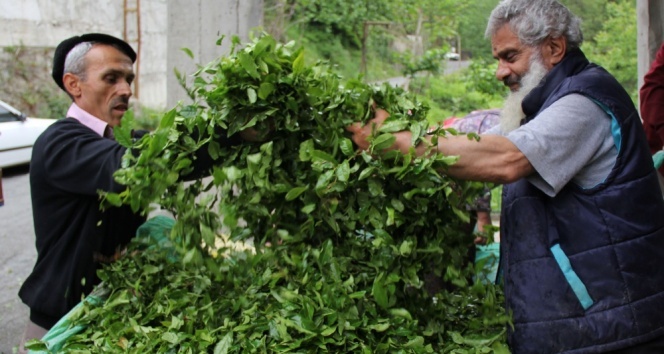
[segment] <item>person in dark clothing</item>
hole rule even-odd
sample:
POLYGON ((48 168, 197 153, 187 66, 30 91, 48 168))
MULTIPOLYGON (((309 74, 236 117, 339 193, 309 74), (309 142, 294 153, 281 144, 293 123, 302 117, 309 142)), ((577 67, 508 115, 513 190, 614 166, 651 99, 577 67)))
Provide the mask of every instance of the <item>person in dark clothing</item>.
MULTIPOLYGON (((649 146, 651 154, 655 154, 664 148, 664 43, 662 43, 648 71, 644 77, 644 82, 639 92, 640 100, 640 110, 644 128, 649 146)), ((664 164, 659 169, 660 186, 664 186, 664 164)))
MULTIPOLYGON (((66 118, 59 120, 44 131, 34 144, 30 173, 30 180, 37 253, 37 260, 32 272, 21 287, 18 295, 30 309, 30 318, 18 351, 24 351, 24 341, 41 337, 99 283, 96 272, 103 263, 115 260, 145 220, 144 216, 134 214, 129 206, 114 207, 101 210, 99 191, 120 192, 125 188, 114 180, 113 174, 119 168, 126 149, 114 140, 112 128, 119 125, 127 109, 132 92, 130 87, 135 75, 133 69, 136 53, 126 42, 105 34, 92 33, 70 38, 59 44, 55 51, 53 67, 53 80, 73 99, 66 118)), ((223 146, 240 143, 242 139, 235 136, 218 142, 223 146)))
MULTIPOLYGON (((501 112, 500 124, 474 141, 458 136, 438 138, 436 150, 442 154, 459 156, 459 161, 444 172, 456 178, 504 184, 501 214, 501 267, 507 309, 513 319, 508 331, 508 343, 513 353, 664 353, 664 269, 659 265, 664 254, 664 201, 658 192, 658 181, 639 116, 631 99, 622 86, 604 69, 589 62, 580 48, 583 39, 579 19, 557 0, 502 0, 492 12, 485 35, 491 38, 493 55, 499 61, 496 75, 511 91, 501 112)), ((353 133, 353 140, 362 150, 370 147, 367 138, 390 114, 378 109, 375 118, 367 125, 356 123, 347 129, 353 133)), ((395 133, 396 140, 392 148, 407 153, 412 149, 411 135, 408 131, 395 133)), ((426 146, 420 144, 413 149, 419 156, 427 152, 426 146)))

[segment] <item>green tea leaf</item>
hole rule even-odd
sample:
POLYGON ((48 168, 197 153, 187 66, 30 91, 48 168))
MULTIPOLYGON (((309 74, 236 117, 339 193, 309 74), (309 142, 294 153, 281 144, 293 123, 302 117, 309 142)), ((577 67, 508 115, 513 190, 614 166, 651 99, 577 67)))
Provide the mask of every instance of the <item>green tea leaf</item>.
POLYGON ((297 187, 293 188, 286 194, 285 199, 287 201, 291 201, 297 198, 298 197, 307 190, 308 190, 308 186, 304 186, 300 187, 297 187))
POLYGON ((174 333, 170 332, 166 332, 162 334, 161 339, 172 344, 178 344, 179 342, 178 336, 174 333))
POLYGON ((371 146, 373 150, 382 150, 391 147, 394 143, 396 139, 394 135, 386 133, 387 134, 382 134, 377 137, 371 141, 371 146))
POLYGON ((188 48, 184 47, 180 49, 190 58, 193 59, 194 57, 193 52, 188 48))
POLYGON ((379 128, 379 132, 384 133, 393 133, 405 130, 409 125, 409 122, 404 120, 388 120, 379 128))
POLYGON ((380 307, 384 308, 388 308, 389 305, 387 291, 382 279, 382 273, 374 280, 372 290, 372 294, 376 302, 380 307))
POLYGON ((295 74, 301 74, 304 70, 305 65, 304 58, 304 50, 300 51, 296 58, 293 62, 293 66, 292 66, 294 75, 295 74))
POLYGON ((339 145, 342 152, 347 156, 352 156, 356 153, 355 152, 354 146, 351 140, 347 138, 343 138, 339 141, 339 145))
POLYGON ((262 99, 263 100, 267 99, 271 93, 275 90, 275 86, 274 85, 270 83, 265 82, 260 85, 258 93, 258 97, 262 99))
POLYGON ((177 112, 174 110, 170 110, 163 116, 159 124, 159 129, 167 129, 171 128, 174 124, 177 112))
POLYGON ((337 166, 336 173, 337 179, 341 182, 347 182, 349 178, 350 174, 350 168, 349 164, 347 160, 344 160, 342 163, 337 166))
POLYGON ((216 344, 214 350, 214 354, 228 354, 231 349, 233 342, 232 332, 229 332, 216 344))
POLYGON ((258 73, 256 64, 253 59, 250 55, 244 52, 239 52, 238 55, 238 59, 242 67, 251 77, 255 79, 259 79, 260 77, 259 73, 258 73))
POLYGON ((257 96, 256 91, 252 88, 248 88, 247 91, 247 95, 250 103, 254 104, 257 100, 257 96))

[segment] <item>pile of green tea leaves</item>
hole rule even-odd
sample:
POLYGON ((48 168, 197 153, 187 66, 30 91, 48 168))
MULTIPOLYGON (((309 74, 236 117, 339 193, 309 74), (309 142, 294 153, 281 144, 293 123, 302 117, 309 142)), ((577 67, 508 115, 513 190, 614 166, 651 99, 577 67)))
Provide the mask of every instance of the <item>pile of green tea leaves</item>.
MULTIPOLYGON (((427 157, 383 151, 393 143, 392 131, 411 130, 414 144, 431 144, 453 132, 428 127, 426 106, 398 88, 372 86, 357 80, 344 81, 324 63, 306 64, 305 51, 291 43, 282 45, 266 34, 243 46, 234 38, 232 53, 199 68, 187 90, 195 103, 179 106, 167 113, 155 131, 132 144, 127 121, 115 138, 141 154, 128 154, 115 177, 128 188, 122 193, 104 195, 109 203, 130 205, 137 211, 147 212, 155 203, 174 214, 176 221, 170 233, 171 251, 164 248, 133 252, 99 272, 110 295, 100 306, 87 305, 75 322, 87 328, 69 339, 61 351, 100 352, 201 353, 341 352, 378 353, 507 353, 503 335, 508 318, 502 308, 500 288, 472 280, 482 265, 473 265, 469 251, 473 247, 466 204, 481 192, 482 184, 454 180, 443 173, 457 158, 433 153, 427 157), (373 106, 387 109, 392 116, 374 134, 370 151, 358 151, 348 137, 347 125, 373 118, 373 106), (214 248, 221 229, 235 242, 253 242, 253 250, 235 251, 214 248), (242 142, 230 147, 224 143, 250 128, 257 132, 261 142, 242 142), (199 174, 193 167, 207 157, 214 161, 208 177, 183 181, 199 174)), ((131 247, 142 247, 139 239, 131 247)))

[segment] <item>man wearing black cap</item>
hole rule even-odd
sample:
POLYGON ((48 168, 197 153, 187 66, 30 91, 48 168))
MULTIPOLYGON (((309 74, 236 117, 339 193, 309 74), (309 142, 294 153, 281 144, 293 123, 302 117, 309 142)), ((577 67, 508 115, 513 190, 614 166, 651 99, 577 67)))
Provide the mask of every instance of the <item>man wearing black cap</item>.
MULTIPOLYGON (((134 235, 137 229, 144 221, 144 217, 135 214, 126 206, 101 211, 98 190, 120 192, 125 188, 114 180, 113 174, 119 168, 126 149, 113 139, 112 128, 119 125, 127 109, 132 92, 130 86, 135 76, 133 67, 137 55, 126 42, 106 34, 86 34, 67 39, 58 45, 54 53, 53 79, 73 100, 66 117, 51 125, 35 142, 31 161, 30 180, 37 253, 37 260, 33 270, 19 291, 19 296, 30 309, 30 319, 18 351, 24 350, 24 341, 36 338, 40 338, 100 282, 95 273, 102 263, 113 261, 134 235)), ((240 143, 241 139, 223 139, 219 142, 222 146, 240 143)), ((254 136, 250 134, 240 134, 249 141, 254 136)), ((211 159, 204 159, 205 163, 211 163, 211 159)))
MULTIPOLYGON (((113 180, 113 174, 119 167, 125 148, 113 140, 112 128, 119 125, 128 105, 132 92, 130 86, 134 78, 133 64, 137 55, 126 42, 106 34, 87 34, 66 39, 55 50, 52 75, 55 81, 73 100, 66 117, 50 126, 35 142, 31 163, 30 180, 37 253, 37 261, 32 272, 19 291, 19 296, 30 307, 30 319, 22 341, 41 337, 97 284, 96 270, 101 262, 112 260, 117 251, 130 240, 137 228, 144 220, 142 216, 133 214, 129 208, 123 207, 100 211, 98 190, 119 192, 124 188, 113 180)), ((24 350, 22 342, 18 350, 24 350)))

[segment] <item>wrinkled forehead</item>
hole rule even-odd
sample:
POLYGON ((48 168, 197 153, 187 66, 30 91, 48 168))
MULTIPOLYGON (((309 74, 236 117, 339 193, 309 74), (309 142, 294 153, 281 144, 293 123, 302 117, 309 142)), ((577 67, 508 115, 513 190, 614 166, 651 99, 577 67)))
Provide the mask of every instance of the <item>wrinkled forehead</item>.
POLYGON ((526 46, 521 41, 516 33, 509 24, 505 24, 497 30, 491 38, 491 42, 492 50, 494 57, 499 57, 499 54, 506 51, 521 50, 526 46))

